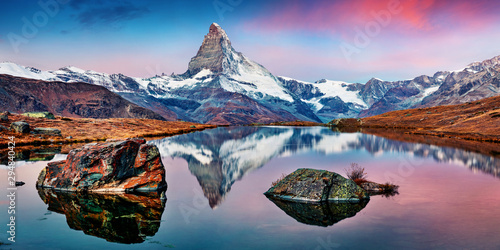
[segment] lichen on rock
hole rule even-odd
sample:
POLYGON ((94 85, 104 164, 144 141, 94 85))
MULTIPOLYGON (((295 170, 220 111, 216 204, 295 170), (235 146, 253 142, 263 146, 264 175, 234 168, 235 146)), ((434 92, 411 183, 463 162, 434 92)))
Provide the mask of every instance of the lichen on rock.
POLYGON ((336 173, 324 170, 306 169, 299 169, 285 177, 274 186, 269 189, 265 194, 267 196, 287 200, 301 202, 325 202, 329 201, 344 202, 357 202, 369 199, 369 197, 365 191, 354 182, 336 173))
POLYGON ((165 180, 165 169, 162 163, 158 148, 154 145, 145 144, 145 140, 140 138, 121 141, 113 141, 102 143, 93 143, 85 145, 81 148, 70 151, 66 160, 48 163, 47 167, 40 172, 36 186, 40 188, 49 188, 62 191, 89 192, 127 192, 136 191, 140 192, 157 191, 161 191, 167 189, 167 184, 165 180))

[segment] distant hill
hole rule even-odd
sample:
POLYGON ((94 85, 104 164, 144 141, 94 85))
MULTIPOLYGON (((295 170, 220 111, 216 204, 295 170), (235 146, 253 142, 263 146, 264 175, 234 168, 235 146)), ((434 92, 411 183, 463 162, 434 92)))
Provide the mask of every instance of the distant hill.
POLYGON ((422 108, 394 111, 389 112, 379 115, 360 119, 362 120, 362 127, 378 128, 401 128, 414 130, 414 133, 421 134, 432 134, 440 136, 452 136, 467 139, 493 141, 500 142, 500 96, 496 96, 475 101, 454 105, 445 105, 426 108, 422 108))
POLYGON ((44 81, 6 75, 0 75, 0 106, 3 111, 8 111, 16 113, 48 111, 54 114, 67 117, 90 118, 141 118, 165 120, 162 116, 152 111, 132 103, 103 87, 81 82, 56 82, 44 81))

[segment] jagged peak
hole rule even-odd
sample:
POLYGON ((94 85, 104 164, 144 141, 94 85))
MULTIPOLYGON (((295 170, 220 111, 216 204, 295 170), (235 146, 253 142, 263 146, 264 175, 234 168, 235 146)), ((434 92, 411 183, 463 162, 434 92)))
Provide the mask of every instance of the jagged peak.
POLYGON ((491 67, 500 64, 500 55, 498 56, 496 56, 490 59, 487 59, 480 62, 475 62, 471 63, 466 67, 469 68, 474 68, 481 67, 475 70, 481 70, 481 68, 486 67, 491 67))
POLYGON ((195 75, 203 69, 208 69, 215 73, 223 73, 223 66, 222 66, 224 59, 226 53, 230 53, 234 50, 231 45, 230 41, 225 31, 216 23, 212 23, 209 28, 209 31, 207 35, 205 35, 203 42, 198 51, 196 56, 192 58, 189 64, 187 74, 190 75, 195 75))

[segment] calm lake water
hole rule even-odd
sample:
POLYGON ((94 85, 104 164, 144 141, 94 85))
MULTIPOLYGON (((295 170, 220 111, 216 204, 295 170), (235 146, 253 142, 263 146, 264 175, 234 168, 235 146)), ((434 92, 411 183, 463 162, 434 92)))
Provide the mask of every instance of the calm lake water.
MULTIPOLYGON (((163 249, 167 248, 188 249, 467 249, 500 249, 500 158, 452 148, 401 142, 359 133, 338 133, 322 127, 301 128, 285 127, 236 127, 214 129, 148 142, 158 146, 167 170, 167 200, 163 203, 156 196, 114 195, 105 196, 65 194, 37 191, 35 184, 38 174, 48 161, 18 162, 16 176, 27 184, 17 189, 16 220, 16 242, 6 246, 8 228, 7 173, 6 166, 0 167, 1 187, 0 199, 1 249, 163 249), (400 186, 398 195, 391 197, 373 196, 367 204, 346 209, 333 203, 326 207, 304 207, 279 206, 262 195, 278 177, 304 167, 334 171, 345 176, 344 170, 354 162, 364 167, 370 180, 377 182, 390 181, 400 186)), ((53 160, 65 159, 65 155, 56 155, 53 160)))

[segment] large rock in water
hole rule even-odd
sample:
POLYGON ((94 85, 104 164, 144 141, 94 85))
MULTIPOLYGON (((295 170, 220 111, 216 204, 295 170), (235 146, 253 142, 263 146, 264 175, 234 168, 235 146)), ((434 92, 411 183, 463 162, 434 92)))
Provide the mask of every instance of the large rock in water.
POLYGON ((51 188, 55 190, 67 191, 100 192, 126 192, 137 191, 141 192, 166 190, 167 186, 165 179, 165 170, 161 160, 158 148, 154 145, 145 144, 145 140, 136 138, 123 141, 119 141, 87 144, 81 148, 70 151, 66 160, 49 163, 40 173, 36 185, 42 188, 51 188))
POLYGON ((358 202, 369 199, 369 197, 366 192, 353 181, 342 176, 336 173, 324 170, 306 169, 299 169, 288 175, 264 193, 267 196, 287 200, 301 202, 325 202, 329 201, 348 202, 358 202))

